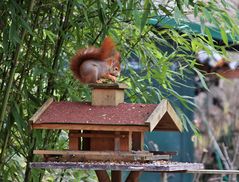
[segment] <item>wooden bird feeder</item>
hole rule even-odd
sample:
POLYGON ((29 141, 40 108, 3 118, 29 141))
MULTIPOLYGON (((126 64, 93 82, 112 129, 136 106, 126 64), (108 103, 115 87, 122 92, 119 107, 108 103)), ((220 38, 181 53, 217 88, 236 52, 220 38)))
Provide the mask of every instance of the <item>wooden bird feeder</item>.
MULTIPOLYGON (((45 168, 51 162, 79 162, 100 161, 108 162, 112 161, 117 162, 145 162, 161 160, 169 160, 171 153, 157 152, 156 154, 148 151, 144 151, 144 132, 149 131, 174 131, 181 132, 183 129, 182 124, 175 111, 167 100, 162 100, 160 104, 140 104, 124 103, 124 90, 128 87, 123 84, 94 84, 89 86, 92 88, 92 103, 87 103, 63 101, 57 102, 52 99, 50 99, 34 114, 30 120, 33 129, 56 129, 69 130, 69 148, 63 151, 49 150, 35 150, 33 154, 43 155, 45 160, 45 168)), ((108 178, 105 170, 101 171, 96 167, 91 167, 96 170, 99 181, 107 181, 108 178)), ((119 170, 124 170, 119 167, 117 171, 112 171, 112 181, 120 181, 121 177, 119 170)), ((32 167, 44 167, 41 163, 32 163, 32 167)), ((139 174, 132 173, 132 179, 137 179, 139 174)), ((75 163, 76 167, 80 168, 79 163, 75 163)), ((202 165, 198 165, 197 168, 202 168, 202 165)), ((179 167, 178 170, 187 170, 179 167)), ((162 169, 166 170, 165 165, 162 169)), ((191 164, 190 169, 193 168, 191 164)), ((108 168, 99 168, 102 169, 108 168)))

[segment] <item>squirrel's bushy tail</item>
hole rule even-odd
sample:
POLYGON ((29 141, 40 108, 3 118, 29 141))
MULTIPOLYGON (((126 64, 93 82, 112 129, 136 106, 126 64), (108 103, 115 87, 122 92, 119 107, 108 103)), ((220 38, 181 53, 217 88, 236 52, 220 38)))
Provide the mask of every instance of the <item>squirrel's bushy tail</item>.
POLYGON ((76 55, 73 56, 70 63, 70 68, 77 79, 81 80, 80 71, 80 66, 84 61, 89 60, 103 61, 108 58, 115 54, 115 45, 113 41, 110 37, 106 37, 103 42, 100 48, 91 47, 83 49, 78 50, 76 54, 76 55))
POLYGON ((84 61, 93 59, 94 60, 99 60, 100 56, 100 49, 98 48, 92 47, 88 47, 90 48, 82 49, 78 50, 76 54, 76 55, 73 56, 70 63, 70 68, 72 71, 74 75, 77 79, 81 80, 80 71, 80 66, 84 61))

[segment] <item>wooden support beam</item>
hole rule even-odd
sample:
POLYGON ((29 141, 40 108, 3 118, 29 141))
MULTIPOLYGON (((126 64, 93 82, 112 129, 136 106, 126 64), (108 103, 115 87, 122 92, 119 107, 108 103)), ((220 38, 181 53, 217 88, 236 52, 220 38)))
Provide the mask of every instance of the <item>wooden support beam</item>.
POLYGON ((209 169, 195 170, 190 170, 190 169, 185 172, 187 173, 195 173, 210 174, 237 174, 237 175, 239 174, 239 170, 219 170, 209 169))
POLYGON ((128 145, 129 149, 127 150, 132 151, 133 150, 132 147, 132 133, 133 132, 129 131, 128 138, 128 145))
POLYGON ((139 176, 140 178, 141 172, 139 171, 131 171, 126 179, 126 181, 124 182, 138 182, 139 180, 139 176))
POLYGON ((95 172, 97 176, 99 182, 111 182, 111 181, 108 174, 106 170, 95 170, 95 172))
POLYGON ((111 181, 114 182, 121 182, 122 178, 122 177, 121 173, 123 172, 116 170, 118 171, 114 170, 112 171, 111 172, 111 181))
POLYGON ((80 150, 81 146, 81 143, 80 138, 76 137, 75 137, 71 134, 77 134, 81 131, 74 130, 70 130, 69 133, 69 150, 80 150))
MULTIPOLYGON (((77 137, 92 138, 115 138, 116 136, 115 134, 109 133, 70 133, 70 135, 68 136, 73 137, 77 137)), ((123 138, 128 136, 124 134, 120 134, 120 138, 123 138)))
POLYGON ((132 150, 138 151, 136 150, 142 150, 140 151, 144 150, 144 132, 133 132, 132 135, 132 150))
POLYGON ((39 117, 51 104, 54 100, 53 98, 49 98, 37 111, 29 120, 32 124, 36 122, 36 121, 39 117))
POLYGON ((115 136, 116 136, 114 139, 114 151, 120 151, 120 132, 116 131, 118 132, 115 132, 115 136))
MULTIPOLYGON (((88 137, 82 139, 82 150, 85 151, 89 151, 90 150, 92 141, 91 138, 86 138, 88 137)), ((91 132, 92 131, 84 130, 82 134, 85 135, 83 134, 88 135, 89 134, 90 136, 91 132)))
POLYGON ((101 124, 97 125, 85 124, 81 124, 63 123, 58 124, 50 123, 40 123, 42 124, 33 123, 32 127, 35 129, 54 129, 73 130, 86 130, 101 131, 99 130, 106 131, 137 131, 142 132, 149 131, 149 130, 148 126, 127 126, 127 127, 123 125, 105 125, 101 124))
POLYGON ((167 173, 163 172, 164 173, 160 173, 160 181, 163 182, 168 182, 168 180, 167 173))

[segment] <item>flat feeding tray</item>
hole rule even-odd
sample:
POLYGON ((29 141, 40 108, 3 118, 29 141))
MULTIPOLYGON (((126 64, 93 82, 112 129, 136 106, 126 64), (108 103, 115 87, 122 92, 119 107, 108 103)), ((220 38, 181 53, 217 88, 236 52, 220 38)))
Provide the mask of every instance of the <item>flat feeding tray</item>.
POLYGON ((135 162, 34 162, 30 163, 30 167, 33 168, 38 168, 67 169, 74 168, 84 170, 111 170, 130 171, 148 171, 169 172, 177 172, 191 170, 199 170, 204 168, 202 163, 186 163, 178 162, 160 161, 156 161, 154 162, 145 163, 135 162))

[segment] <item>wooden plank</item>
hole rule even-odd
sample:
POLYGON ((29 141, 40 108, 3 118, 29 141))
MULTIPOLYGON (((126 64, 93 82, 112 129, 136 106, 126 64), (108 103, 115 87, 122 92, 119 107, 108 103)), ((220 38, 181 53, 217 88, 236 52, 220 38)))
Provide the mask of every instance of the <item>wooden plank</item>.
POLYGON ((196 170, 190 170, 190 169, 185 172, 187 173, 195 173, 210 174, 214 174, 212 175, 219 174, 239 174, 239 170, 218 170, 210 169, 196 170))
POLYGON ((44 157, 45 161, 60 162, 76 162, 102 161, 102 162, 106 161, 110 161, 114 162, 118 161, 125 162, 131 162, 135 161, 142 162, 147 162, 161 160, 169 160, 169 156, 164 156, 166 155, 160 156, 162 155, 153 156, 135 155, 122 155, 124 156, 118 155, 97 155, 99 154, 94 155, 90 155, 86 154, 87 155, 44 155, 44 157))
POLYGON ((111 182, 111 181, 107 172, 108 171, 102 170, 95 170, 95 172, 97 176, 99 182, 111 182))
POLYGON ((121 162, 90 162, 31 162, 30 165, 31 168, 41 168, 62 169, 67 169, 74 168, 72 169, 92 170, 110 170, 131 171, 142 171, 163 172, 184 172, 188 170, 199 170, 203 169, 203 164, 199 163, 192 163, 172 162, 157 161, 155 162, 146 163, 130 162, 125 162, 127 163, 121 162))
POLYGON ((81 147, 80 144, 81 143, 80 138, 72 136, 74 135, 72 134, 77 134, 81 131, 75 130, 70 130, 69 133, 69 150, 80 150, 81 147))
POLYGON ((144 150, 144 132, 133 132, 132 135, 132 150, 136 150, 136 151, 138 150, 142 150, 140 151, 144 150))
POLYGON ((118 171, 114 170, 112 171, 111 172, 111 181, 114 182, 121 182, 122 178, 121 171, 117 170, 118 171))
POLYGON ((128 148, 130 148, 129 137, 129 132, 120 132, 120 137, 121 135, 120 140, 120 151, 132 151, 128 148))
POLYGON ((71 150, 33 150, 33 154, 42 155, 46 154, 53 155, 76 155, 85 154, 94 155, 125 155, 133 154, 140 155, 145 155, 152 156, 153 154, 147 151, 139 151, 125 152, 109 151, 87 151, 71 150))
MULTIPOLYGON (((90 148, 91 151, 113 151, 114 149, 114 140, 113 136, 112 138, 110 137, 106 137, 108 138, 90 138, 91 141, 90 148)), ((92 131, 93 133, 97 132, 102 134, 103 133, 110 134, 114 134, 114 132, 112 131, 92 131)))
POLYGON ((73 130, 89 130, 100 131, 98 130, 105 131, 138 131, 140 132, 149 131, 149 130, 148 126, 141 126, 137 125, 133 126, 115 125, 105 125, 99 124, 99 125, 81 124, 77 124, 61 123, 57 124, 51 123, 44 123, 40 124, 36 123, 32 123, 32 128, 37 129, 54 129, 73 130))
POLYGON ((160 103, 154 110, 145 122, 146 124, 147 122, 150 126, 150 131, 153 131, 154 129, 160 121, 166 112, 167 108, 167 100, 163 99, 160 103))
POLYGON ((115 132, 116 137, 114 139, 114 151, 120 151, 120 143, 121 145, 120 140, 120 132, 118 131, 115 132))
POLYGON ((124 101, 124 92, 123 90, 111 89, 99 89, 97 88, 92 90, 92 105, 95 106, 116 106, 120 103, 123 103, 124 101))
POLYGON ((182 123, 177 114, 169 102, 167 102, 167 111, 168 113, 171 117, 175 124, 181 133, 183 131, 183 127, 182 123))
POLYGON ((146 160, 150 161, 151 160, 166 160, 170 159, 170 155, 166 154, 160 155, 152 155, 154 154, 147 151, 137 151, 127 152, 107 151, 88 151, 70 150, 64 150, 66 151, 58 150, 35 150, 34 149, 33 154, 38 155, 49 155, 58 156, 75 155, 73 156, 80 155, 92 155, 93 157, 96 156, 112 156, 133 157, 137 158, 138 157, 142 157, 146 160))
POLYGON ((146 123, 148 123, 150 127, 150 131, 156 130, 169 131, 182 131, 183 129, 182 123, 181 122, 179 118, 169 102, 165 99, 164 98, 151 114, 146 121, 146 123))
MULTIPOLYGON (((77 137, 92 138, 115 138, 116 136, 115 134, 105 133, 71 133, 70 132, 69 137, 77 137)), ((121 133, 120 138, 124 138, 128 136, 124 134, 122 134, 121 133)))
POLYGON ((139 176, 140 178, 141 172, 139 171, 131 171, 126 179, 126 181, 124 182, 138 182, 139 180, 139 176))
POLYGON ((150 161, 163 160, 167 160, 171 157, 168 155, 153 155, 152 153, 146 152, 133 152, 135 153, 129 152, 117 152, 111 151, 107 152, 97 151, 61 151, 41 150, 34 150, 33 153, 39 155, 44 155, 46 160, 49 161, 57 161, 55 162, 64 161, 72 162, 83 161, 139 161, 143 162, 150 161))
POLYGON ((167 160, 171 159, 171 156, 169 155, 152 155, 154 156, 149 156, 145 158, 145 160, 152 161, 163 160, 167 160))
POLYGON ((173 152, 163 151, 149 151, 149 152, 154 154, 155 155, 167 155, 174 156, 178 154, 177 152, 173 152))
POLYGON ((128 150, 131 151, 133 150, 132 145, 133 147, 132 142, 132 131, 129 131, 128 136, 128 148, 129 146, 128 150))
POLYGON ((134 162, 132 161, 146 162, 154 160, 152 157, 143 156, 135 155, 123 155, 125 156, 117 155, 91 155, 85 154, 87 155, 44 155, 46 161, 59 162, 82 162, 97 161, 102 162, 106 161, 117 162, 115 161, 122 162, 134 162))
POLYGON ((144 132, 139 132, 141 133, 140 138, 140 146, 141 148, 140 149, 141 151, 144 150, 144 132))
POLYGON ((95 84, 88 84, 89 87, 92 88, 109 89, 107 88, 113 89, 111 88, 118 89, 127 89, 128 87, 126 84, 120 83, 107 84, 101 83, 97 83, 95 84))
POLYGON ((49 98, 35 113, 29 120, 31 123, 35 123, 35 122, 40 116, 51 104, 54 100, 53 98, 49 98))

